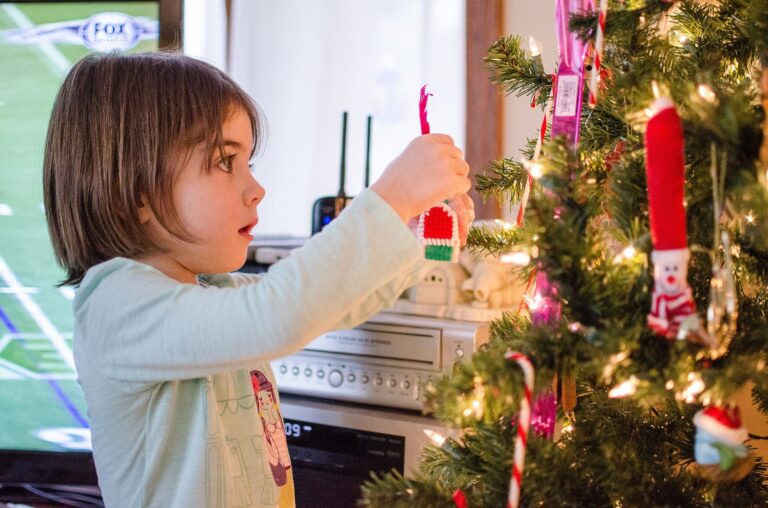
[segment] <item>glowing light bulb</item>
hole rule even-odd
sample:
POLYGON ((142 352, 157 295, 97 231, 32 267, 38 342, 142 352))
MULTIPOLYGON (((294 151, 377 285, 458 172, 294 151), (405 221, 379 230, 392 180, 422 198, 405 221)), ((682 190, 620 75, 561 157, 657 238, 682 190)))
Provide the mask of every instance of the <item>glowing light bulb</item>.
POLYGON ((697 88, 698 95, 707 102, 712 103, 716 101, 717 97, 713 89, 709 85, 703 84, 699 84, 697 88))
POLYGON ((755 224, 756 222, 756 218, 751 211, 745 216, 745 220, 750 224, 755 224))
POLYGON ((696 378, 683 390, 682 395, 683 399, 688 403, 694 402, 697 395, 703 392, 706 386, 702 379, 696 378))
POLYGON ((436 432, 430 429, 424 429, 423 431, 432 442, 437 446, 442 446, 447 438, 436 432))
POLYGON ((638 379, 633 374, 630 378, 616 386, 609 391, 609 398, 621 398, 633 395, 637 392, 638 379))
POLYGON ((504 254, 500 256, 500 262, 505 263, 521 266, 526 266, 530 263, 531 257, 528 253, 524 252, 514 252, 512 253, 504 254))
POLYGON ((538 41, 532 36, 529 36, 529 44, 531 56, 535 57, 540 55, 541 53, 538 41))
POLYGON ((526 302, 528 306, 531 311, 536 311, 541 306, 543 302, 543 299, 540 294, 536 294, 533 298, 529 297, 526 297, 526 302))
POLYGON ((652 80, 651 85, 654 98, 658 99, 660 96, 660 88, 657 81, 656 80, 652 80))
POLYGON ((618 264, 626 260, 634 258, 637 253, 636 249, 631 245, 629 245, 621 251, 621 253, 615 256, 613 260, 613 264, 618 264))
POLYGON ((541 178, 543 174, 543 167, 541 164, 524 159, 521 162, 526 170, 528 171, 532 178, 537 179, 541 178))

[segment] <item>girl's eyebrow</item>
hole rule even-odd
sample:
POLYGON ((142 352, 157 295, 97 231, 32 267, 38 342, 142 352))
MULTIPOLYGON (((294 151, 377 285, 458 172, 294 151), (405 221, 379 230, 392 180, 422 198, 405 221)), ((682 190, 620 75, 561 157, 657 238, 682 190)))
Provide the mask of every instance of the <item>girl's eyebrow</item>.
POLYGON ((243 145, 240 143, 236 141, 232 140, 224 140, 223 143, 224 146, 232 146, 236 148, 237 149, 242 149, 243 145))

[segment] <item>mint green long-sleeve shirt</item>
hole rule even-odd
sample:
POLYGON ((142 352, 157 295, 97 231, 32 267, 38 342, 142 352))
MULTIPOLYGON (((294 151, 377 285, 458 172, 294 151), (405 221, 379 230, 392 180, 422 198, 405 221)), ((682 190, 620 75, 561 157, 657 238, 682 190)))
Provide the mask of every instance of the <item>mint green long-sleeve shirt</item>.
POLYGON ((105 504, 117 507, 175 507, 294 506, 293 481, 274 377, 268 361, 297 351, 319 335, 331 329, 353 327, 395 300, 426 268, 418 241, 390 206, 372 190, 364 190, 335 221, 263 276, 239 274, 201 275, 199 285, 179 283, 146 264, 123 258, 112 259, 91 268, 76 292, 74 354, 79 380, 88 405, 94 457, 105 504))

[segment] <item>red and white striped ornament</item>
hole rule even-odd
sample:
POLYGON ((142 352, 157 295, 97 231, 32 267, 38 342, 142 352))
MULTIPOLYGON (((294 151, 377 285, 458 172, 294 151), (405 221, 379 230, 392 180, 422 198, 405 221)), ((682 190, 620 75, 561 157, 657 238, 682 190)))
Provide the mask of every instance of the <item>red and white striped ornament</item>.
POLYGON ((599 89, 599 85, 603 53, 604 39, 604 34, 606 23, 608 0, 600 0, 599 9, 597 29, 594 50, 594 59, 590 82, 588 104, 591 109, 596 106, 599 89))
MULTIPOLYGON (((540 157, 543 142, 546 136, 547 127, 551 117, 553 100, 550 98, 546 106, 533 156, 530 161, 525 164, 537 164, 540 157)), ((534 178, 531 174, 529 174, 523 192, 516 214, 516 225, 521 228, 524 224, 524 215, 534 178)), ((555 75, 552 79, 556 79, 555 75)))
POLYGON ((518 508, 520 497, 521 482, 527 445, 528 431, 531 419, 531 407, 534 384, 534 368, 528 357, 519 352, 509 352, 504 355, 507 360, 515 360, 522 370, 524 375, 525 387, 525 394, 520 403, 520 409, 518 417, 518 430, 515 442, 513 465, 509 491, 507 508, 518 508))

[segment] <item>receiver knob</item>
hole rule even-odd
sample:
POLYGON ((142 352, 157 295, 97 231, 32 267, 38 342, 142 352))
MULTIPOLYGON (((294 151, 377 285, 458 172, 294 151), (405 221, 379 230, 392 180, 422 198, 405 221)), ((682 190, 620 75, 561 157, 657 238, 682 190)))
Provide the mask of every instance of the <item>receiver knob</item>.
POLYGON ((343 382, 343 377, 342 373, 338 370, 332 370, 328 375, 328 380, 329 384, 333 387, 339 387, 343 382))

